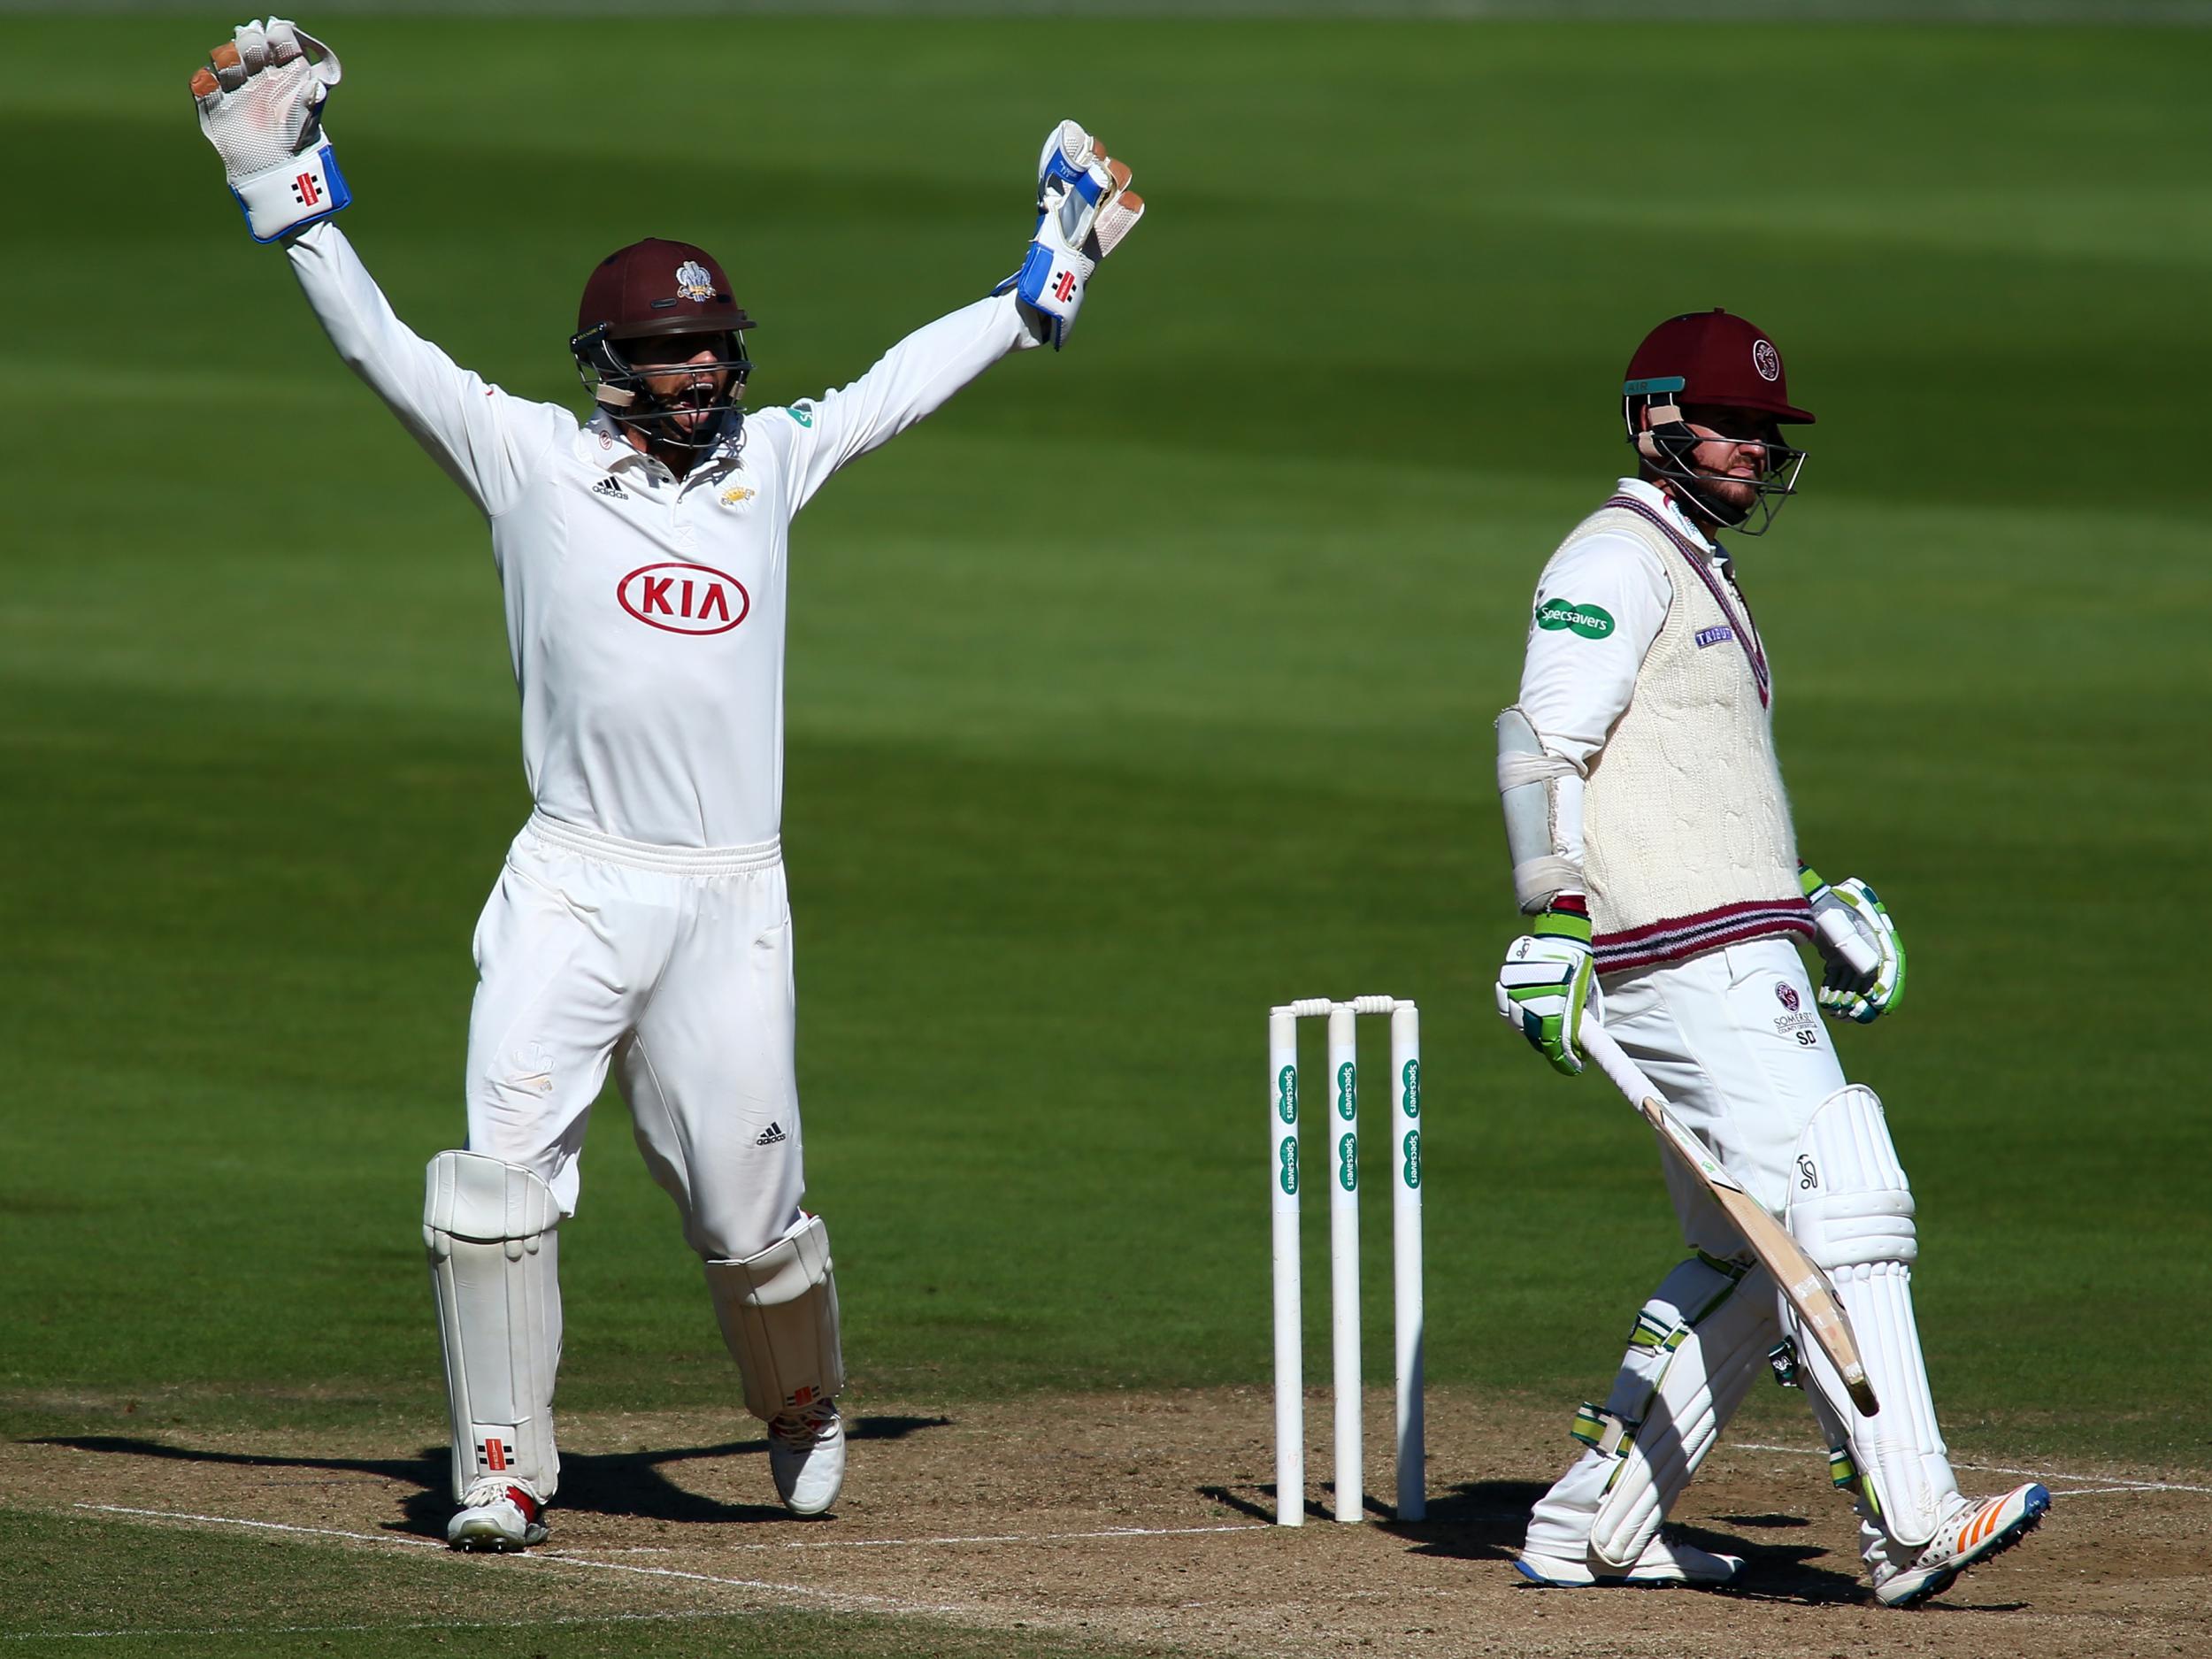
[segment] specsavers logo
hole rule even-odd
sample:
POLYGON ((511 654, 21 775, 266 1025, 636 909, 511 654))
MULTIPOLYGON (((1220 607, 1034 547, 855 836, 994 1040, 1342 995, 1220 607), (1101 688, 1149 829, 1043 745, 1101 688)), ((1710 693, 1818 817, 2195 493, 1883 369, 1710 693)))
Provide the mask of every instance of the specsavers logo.
POLYGON ((1594 605, 1580 605, 1572 602, 1546 599, 1539 602, 1535 614, 1536 626, 1546 631, 1570 631, 1580 637, 1595 640, 1609 637, 1615 630, 1615 620, 1607 611, 1594 605))

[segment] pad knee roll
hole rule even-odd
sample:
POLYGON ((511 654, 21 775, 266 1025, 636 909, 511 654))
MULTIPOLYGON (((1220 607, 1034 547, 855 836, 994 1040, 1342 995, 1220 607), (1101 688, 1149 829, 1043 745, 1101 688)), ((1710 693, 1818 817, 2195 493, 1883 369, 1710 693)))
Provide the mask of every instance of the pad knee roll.
POLYGON ((558 1465, 550 1409, 562 1341, 557 1247, 560 1207, 548 1185, 530 1171, 481 1155, 447 1150, 433 1158, 427 1166, 424 1230, 438 1312, 451 1423, 453 1491, 456 1502, 480 1475, 504 1474, 526 1479, 541 1498, 550 1498, 557 1485, 558 1465))
POLYGON ((1914 1199, 1893 1146, 1881 1102, 1870 1088, 1853 1084, 1831 1094, 1817 1107, 1799 1140, 1793 1156, 1787 1212, 1788 1228, 1816 1263, 1829 1271, 1882 1263, 1913 1263, 1917 1255, 1914 1199))
POLYGON ((742 1377, 747 1409, 764 1421, 838 1395, 844 1385, 838 1301, 826 1225, 818 1217, 804 1216, 792 1230, 764 1250, 747 1258, 706 1261, 705 1271, 718 1323, 742 1377))

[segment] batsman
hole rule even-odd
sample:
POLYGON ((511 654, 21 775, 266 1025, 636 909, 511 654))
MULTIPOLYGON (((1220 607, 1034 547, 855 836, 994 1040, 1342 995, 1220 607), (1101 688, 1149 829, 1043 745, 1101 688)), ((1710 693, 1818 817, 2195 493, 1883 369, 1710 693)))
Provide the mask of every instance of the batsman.
POLYGON ((1499 1011, 1560 1072, 1584 1069, 1575 1040, 1586 1009, 1671 1100, 1678 1115, 1830 1277, 1851 1321, 1879 1410, 1865 1417, 1712 1197, 1672 1160, 1662 1161, 1689 1254, 1640 1310, 1609 1399, 1583 1408, 1572 1430, 1584 1449, 1533 1509, 1517 1570, 1545 1586, 1728 1584, 1744 1563, 1662 1535, 1662 1523, 1756 1378, 1769 1370, 1804 1389, 1828 1440, 1832 1479, 1855 1501, 1863 1558, 1876 1599, 1893 1607, 1922 1603, 2038 1525, 2050 1495, 2034 1482, 1978 1502, 1961 1496, 1932 1405, 1914 1314, 1915 1202, 1875 1091, 1847 1081, 1816 1012, 1865 1024, 1896 1011, 1906 987, 1906 951, 1883 902, 1861 879, 1826 882, 1800 860, 1773 741, 1774 674, 1722 532, 1761 535, 1794 490, 1805 457, 1781 433, 1814 417, 1791 403, 1780 351, 1747 319, 1717 310, 1663 321, 1634 351, 1620 404, 1636 467, 1553 553, 1537 584, 1517 702, 1498 719, 1498 769, 1517 906, 1534 921, 1509 947, 1495 987, 1499 1011), (1816 988, 1799 956, 1797 941, 1809 939, 1823 963, 1816 988))
POLYGON ((616 250, 588 273, 569 345, 592 405, 588 416, 515 396, 465 370, 401 323, 332 217, 350 200, 322 114, 341 74, 337 56, 289 21, 242 25, 191 79, 198 112, 255 241, 279 245, 331 342, 485 517, 502 589, 533 811, 513 842, 473 934, 480 979, 469 1022, 465 1145, 429 1161, 424 1218, 450 1412, 455 1548, 512 1551, 543 1542, 559 1474, 551 1408, 562 1339, 558 1229, 577 1208, 586 1117, 611 1066, 650 1172, 672 1197, 753 1414, 765 1422, 774 1485, 795 1515, 823 1514, 838 1498, 846 1463, 839 1300, 827 1225, 803 1209, 803 1128, 795 1082, 792 922, 780 840, 787 589, 790 523, 837 471, 925 418, 1008 353, 1068 339, 1095 268, 1143 213, 1127 170, 1071 120, 1043 144, 1018 268, 987 294, 909 335, 849 386, 784 406, 748 411, 749 318, 720 262, 689 242, 648 239, 616 250))

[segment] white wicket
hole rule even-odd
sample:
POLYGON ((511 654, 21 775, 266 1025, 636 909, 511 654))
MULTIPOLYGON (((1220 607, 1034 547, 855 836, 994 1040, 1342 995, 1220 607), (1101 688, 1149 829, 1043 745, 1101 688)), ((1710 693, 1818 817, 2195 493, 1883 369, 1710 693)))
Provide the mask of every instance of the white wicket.
POLYGON ((1360 1015, 1389 1016, 1394 1105, 1392 1134, 1397 1517, 1417 1521, 1425 1516, 1423 1330, 1419 1025, 1417 1004, 1381 995, 1340 1002, 1307 998, 1271 1009, 1269 1094, 1274 1316, 1278 1522, 1300 1525, 1305 1517, 1300 1198, 1298 1021, 1325 1018, 1328 1023, 1332 1324, 1336 1520, 1354 1524, 1363 1518, 1363 1498, 1356 1020, 1360 1015))

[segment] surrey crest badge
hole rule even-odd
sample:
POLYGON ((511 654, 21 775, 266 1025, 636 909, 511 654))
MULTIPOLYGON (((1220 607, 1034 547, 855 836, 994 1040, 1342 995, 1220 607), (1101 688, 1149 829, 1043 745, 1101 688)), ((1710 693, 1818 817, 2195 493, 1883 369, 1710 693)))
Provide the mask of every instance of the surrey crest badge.
POLYGON ((697 261, 687 260, 676 273, 677 293, 680 298, 695 302, 705 302, 712 299, 715 294, 712 274, 697 261))

